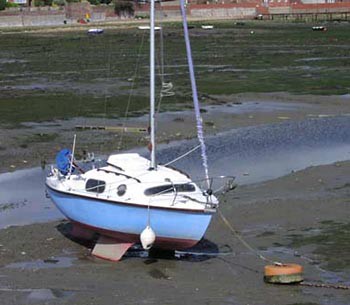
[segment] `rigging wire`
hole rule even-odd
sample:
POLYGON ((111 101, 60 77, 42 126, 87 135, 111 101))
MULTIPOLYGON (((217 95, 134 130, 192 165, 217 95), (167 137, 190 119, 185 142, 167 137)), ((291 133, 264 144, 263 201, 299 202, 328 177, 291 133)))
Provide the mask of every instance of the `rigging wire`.
MULTIPOLYGON (((164 58, 163 54, 164 50, 163 42, 163 28, 162 11, 162 7, 160 4, 160 12, 159 17, 160 15, 159 22, 160 27, 159 34, 160 44, 159 49, 160 47, 159 54, 160 58, 156 57, 157 63, 158 61, 158 73, 160 76, 161 84, 163 84, 164 80, 164 58)), ((157 105, 156 114, 159 114, 160 110, 160 106, 162 101, 162 97, 161 90, 160 88, 157 105)))
MULTIPOLYGON (((108 41, 109 45, 106 49, 107 51, 107 55, 108 59, 107 62, 107 79, 110 80, 111 76, 111 52, 107 50, 110 50, 111 44, 110 46, 110 41, 108 41)), ((107 120, 107 103, 108 99, 107 94, 107 86, 105 86, 104 89, 104 121, 103 125, 106 126, 107 120)))
POLYGON ((259 258, 264 261, 271 263, 275 265, 284 265, 280 262, 277 262, 270 259, 261 254, 258 250, 254 249, 249 243, 245 241, 241 235, 235 230, 231 224, 219 209, 217 211, 220 217, 223 222, 229 229, 234 236, 249 250, 253 253, 259 258))
MULTIPOLYGON (((122 124, 122 127, 125 127, 126 124, 128 119, 128 114, 130 109, 131 101, 134 91, 136 77, 137 77, 140 65, 141 58, 141 54, 144 42, 145 32, 143 32, 141 42, 138 51, 137 55, 137 59, 134 73, 132 79, 131 89, 130 90, 127 104, 124 116, 124 120, 122 124)), ((121 147, 125 132, 123 131, 120 136, 120 138, 118 144, 118 149, 121 149, 121 147)))
POLYGON ((200 144, 198 144, 198 145, 188 151, 180 156, 165 164, 164 165, 164 166, 168 166, 178 161, 187 156, 198 149, 199 147, 200 149, 200 144))
POLYGON ((164 69, 165 65, 164 46, 164 41, 163 22, 163 18, 162 6, 160 5, 160 14, 159 22, 160 26, 159 41, 160 39, 159 48, 159 58, 157 57, 159 76, 160 74, 160 80, 161 84, 157 105, 157 109, 156 113, 159 114, 163 97, 167 97, 175 95, 175 93, 171 90, 173 90, 173 86, 172 82, 166 82, 165 79, 165 74, 164 69))
MULTIPOLYGON (((90 62, 89 57, 92 47, 91 49, 91 44, 88 42, 92 41, 90 36, 80 37, 80 42, 78 48, 78 52, 75 53, 78 54, 84 54, 84 56, 85 60, 77 60, 78 76, 78 80, 81 85, 78 85, 78 95, 79 93, 78 102, 78 115, 82 117, 83 119, 84 124, 86 124, 87 120, 86 115, 86 109, 84 110, 83 96, 84 92, 83 91, 82 84, 84 83, 84 79, 87 75, 89 70, 86 63, 90 62)), ((80 55, 79 58, 81 58, 80 55)))

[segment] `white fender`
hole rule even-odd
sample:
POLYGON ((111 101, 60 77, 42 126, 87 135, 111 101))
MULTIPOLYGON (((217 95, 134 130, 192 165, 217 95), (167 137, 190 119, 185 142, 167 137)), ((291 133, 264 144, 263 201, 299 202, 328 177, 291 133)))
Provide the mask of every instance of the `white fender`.
POLYGON ((149 250, 152 247, 156 237, 155 233, 152 228, 148 225, 147 225, 145 229, 142 232, 140 236, 140 239, 142 246, 145 250, 149 250))

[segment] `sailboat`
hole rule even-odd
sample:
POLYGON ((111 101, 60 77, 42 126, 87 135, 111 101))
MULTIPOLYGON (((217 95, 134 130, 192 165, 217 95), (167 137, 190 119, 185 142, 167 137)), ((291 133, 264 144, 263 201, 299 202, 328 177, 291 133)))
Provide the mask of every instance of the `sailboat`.
POLYGON ((108 157, 107 165, 81 173, 73 173, 74 166, 74 143, 72 151, 63 149, 57 156, 57 166, 52 167, 46 181, 46 186, 49 197, 61 212, 81 231, 99 233, 99 238, 92 252, 95 256, 116 261, 120 259, 132 245, 141 243, 146 250, 151 247, 172 250, 179 250, 191 247, 198 243, 204 235, 213 216, 217 211, 219 202, 212 191, 208 172, 204 141, 190 49, 184 3, 181 0, 186 45, 197 121, 198 137, 202 153, 206 185, 205 190, 201 189, 188 175, 174 168, 158 164, 156 158, 155 97, 155 5, 153 0, 150 4, 150 133, 151 147, 150 160, 135 153, 124 153, 114 154, 108 157))

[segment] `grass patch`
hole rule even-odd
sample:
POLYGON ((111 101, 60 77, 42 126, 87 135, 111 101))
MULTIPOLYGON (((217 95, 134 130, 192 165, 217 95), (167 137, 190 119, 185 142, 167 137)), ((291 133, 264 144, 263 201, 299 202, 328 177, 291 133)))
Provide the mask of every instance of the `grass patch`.
POLYGON ((56 133, 48 133, 50 134, 44 133, 38 133, 19 139, 20 144, 19 145, 20 147, 25 149, 26 148, 30 145, 36 143, 44 143, 53 142, 59 135, 56 133))
MULTIPOLYGON (((76 96, 72 94, 61 94, 57 95, 49 95, 25 96, 17 97, 15 103, 12 98, 0 99, 0 123, 8 123, 19 124, 22 122, 36 122, 63 119, 67 119, 80 116, 87 117, 105 117, 110 118, 124 116, 125 111, 128 100, 128 96, 121 96, 110 98, 95 98, 91 96, 76 96)), ((129 110, 131 113, 143 110, 148 107, 148 99, 144 97, 134 97, 129 110)))
POLYGON ((309 236, 293 234, 289 236, 292 241, 289 247, 300 247, 311 244, 316 246, 314 253, 322 255, 324 257, 326 264, 325 268, 334 271, 341 271, 346 268, 350 268, 350 259, 349 255, 350 251, 350 223, 342 223, 331 221, 325 221, 321 223, 320 231, 316 231, 317 233, 309 236))
MULTIPOLYGON (((135 115, 143 113, 148 106, 148 90, 148 57, 149 49, 147 32, 135 29, 107 29, 103 35, 90 36, 84 31, 46 33, 24 32, 2 34, 2 46, 0 52, 0 123, 5 124, 18 123, 26 121, 42 121, 81 116, 97 116, 116 117, 124 115, 131 84, 127 83, 129 79, 135 79, 135 89, 136 95, 133 99, 131 112, 135 115), (113 81, 117 87, 113 92, 113 81), (88 91, 94 85, 93 92, 88 91)), ((231 94, 245 92, 272 92, 283 91, 298 94, 344 94, 349 92, 350 74, 350 57, 348 53, 350 41, 350 24, 329 24, 327 32, 313 32, 310 24, 301 24, 266 22, 248 22, 238 25, 233 21, 213 22, 215 28, 209 32, 200 28, 201 22, 193 22, 190 33, 199 93, 203 95, 212 94, 231 94)), ((191 91, 189 81, 182 27, 180 23, 167 23, 164 27, 164 44, 165 80, 173 83, 176 97, 166 98, 162 101, 163 110, 181 109, 190 102, 191 91)))
POLYGON ((14 203, 4 203, 0 204, 0 213, 3 212, 10 210, 11 210, 25 206, 27 204, 27 200, 23 200, 25 201, 14 203))

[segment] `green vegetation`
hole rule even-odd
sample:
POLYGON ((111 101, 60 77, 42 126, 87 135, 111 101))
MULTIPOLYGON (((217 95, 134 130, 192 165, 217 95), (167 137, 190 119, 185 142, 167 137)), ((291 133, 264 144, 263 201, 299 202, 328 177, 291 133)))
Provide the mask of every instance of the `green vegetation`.
POLYGON ((88 0, 89 3, 93 5, 106 4, 108 5, 109 4, 113 1, 111 0, 88 0))
POLYGON ((314 253, 322 255, 327 263, 325 267, 326 268, 333 271, 341 271, 346 268, 350 268, 350 259, 349 255, 350 249, 350 223, 340 223, 332 221, 326 221, 321 223, 321 226, 316 234, 309 234, 314 230, 308 229, 304 235, 291 235, 292 243, 288 246, 295 247, 300 247, 312 244, 316 246, 314 253))
POLYGON ((57 6, 61 6, 61 7, 65 5, 65 0, 53 0, 52 3, 53 5, 57 6))
POLYGON ((34 143, 42 143, 51 142, 55 140, 58 136, 58 134, 56 133, 49 133, 51 134, 43 133, 37 133, 26 137, 26 138, 21 139, 21 142, 20 147, 25 148, 34 143))
POLYGON ((116 0, 115 3, 115 13, 119 16, 133 16, 134 14, 134 4, 132 1, 116 0))
POLYGON ((52 6, 53 2, 53 0, 34 0, 34 5, 38 7, 39 6, 52 6))
POLYGON ((5 10, 7 2, 6 0, 0 0, 0 11, 3 10, 5 10))
MULTIPOLYGON (((84 117, 99 117, 116 118, 124 115, 127 106, 128 96, 122 96, 111 99, 100 98, 96 98, 89 96, 81 96, 77 97, 72 94, 59 94, 55 95, 42 95, 27 97, 26 96, 17 98, 15 104, 11 98, 2 98, 0 101, 0 123, 8 123, 19 124, 22 122, 34 121, 38 122, 43 121, 48 121, 54 119, 66 119, 79 116, 84 117)), ((148 106, 148 100, 143 97, 138 97, 134 96, 131 105, 130 112, 136 112, 137 115, 144 114, 148 106)))
POLYGON ((6 5, 7 8, 19 7, 19 4, 11 2, 7 2, 6 5))
MULTIPOLYGON (((12 32, 2 36, 2 46, 0 52, 0 124, 19 124, 25 121, 40 121, 79 116, 101 116, 114 117, 123 116, 132 86, 131 80, 135 80, 133 96, 131 102, 133 115, 144 113, 148 103, 148 55, 149 51, 147 31, 141 31, 135 28, 106 30, 103 35, 89 36, 85 31, 36 33, 32 32, 12 32)), ((190 33, 199 93, 203 99, 212 94, 232 94, 244 92, 272 92, 283 91, 295 94, 345 94, 349 92, 350 76, 350 57, 348 53, 350 38, 349 24, 336 23, 327 25, 328 32, 313 32, 310 24, 280 23, 260 21, 236 24, 232 21, 214 23, 214 29, 209 31, 199 28, 202 23, 192 23, 190 33)), ((188 79, 188 70, 181 23, 167 23, 164 27, 164 44, 165 80, 173 83, 176 96, 163 98, 161 110, 173 110, 190 106, 191 91, 188 79)))
POLYGON ((27 200, 22 201, 24 202, 10 203, 0 203, 0 213, 5 211, 14 209, 22 207, 26 205, 27 204, 27 200))

